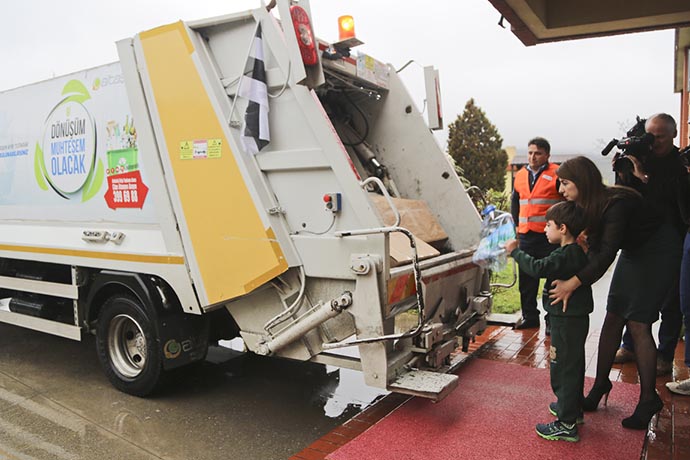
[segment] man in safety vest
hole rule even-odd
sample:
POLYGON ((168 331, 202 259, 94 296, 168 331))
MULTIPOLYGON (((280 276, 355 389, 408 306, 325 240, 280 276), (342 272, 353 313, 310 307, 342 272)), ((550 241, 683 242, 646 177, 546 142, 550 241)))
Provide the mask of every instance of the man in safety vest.
MULTIPOLYGON (((528 165, 517 172, 514 179, 514 187, 511 203, 511 213, 516 224, 520 249, 534 257, 542 259, 558 247, 549 243, 545 234, 545 216, 548 208, 563 199, 558 191, 559 185, 556 171, 558 166, 549 162, 550 154, 550 144, 545 138, 537 137, 528 142, 528 165)), ((540 315, 537 306, 537 299, 539 284, 539 279, 530 276, 519 269, 519 286, 522 316, 515 325, 515 329, 523 329, 538 328, 540 324, 540 315)), ((546 317, 546 334, 550 334, 549 321, 546 317)))

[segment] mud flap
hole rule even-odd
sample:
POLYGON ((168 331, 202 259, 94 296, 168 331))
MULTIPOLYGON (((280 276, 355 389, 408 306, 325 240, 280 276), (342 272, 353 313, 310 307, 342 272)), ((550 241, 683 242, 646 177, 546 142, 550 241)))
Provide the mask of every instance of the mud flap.
POLYGON ((414 369, 407 372, 401 375, 395 380, 389 384, 387 388, 389 391, 427 398, 437 402, 443 399, 458 386, 458 377, 453 374, 445 374, 434 372, 414 369))
POLYGON ((209 325, 206 317, 202 316, 182 314, 173 314, 159 320, 160 345, 162 349, 164 359, 163 364, 164 369, 169 370, 180 367, 193 362, 199 361, 205 358, 208 347, 208 341, 209 325))

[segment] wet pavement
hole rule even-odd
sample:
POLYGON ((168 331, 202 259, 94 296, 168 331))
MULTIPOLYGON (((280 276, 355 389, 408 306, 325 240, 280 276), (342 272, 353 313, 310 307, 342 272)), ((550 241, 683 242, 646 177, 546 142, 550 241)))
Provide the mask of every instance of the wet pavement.
POLYGON ((212 348, 205 362, 171 374, 162 391, 147 399, 129 396, 112 388, 100 369, 93 338, 88 337, 80 343, 0 323, 0 460, 145 459, 187 460, 236 459, 285 459, 349 419, 382 393, 364 386, 360 373, 315 364, 264 358, 219 347, 212 348))

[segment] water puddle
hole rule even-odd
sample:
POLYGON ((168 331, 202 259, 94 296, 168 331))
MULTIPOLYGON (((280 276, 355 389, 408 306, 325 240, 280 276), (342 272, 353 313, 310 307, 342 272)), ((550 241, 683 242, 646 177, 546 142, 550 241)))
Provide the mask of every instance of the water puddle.
MULTIPOLYGON (((295 385, 308 392, 311 404, 322 407, 326 417, 334 419, 349 418, 366 408, 378 399, 389 393, 387 390, 368 386, 365 382, 362 372, 333 366, 275 358, 268 358, 248 353, 241 337, 228 341, 219 341, 219 347, 210 347, 207 361, 224 366, 225 376, 232 377, 251 374, 253 379, 260 375, 275 376, 285 373, 290 375, 289 381, 283 380, 284 385, 295 385)), ((417 325, 417 313, 407 312, 396 317, 395 333, 408 331, 417 325)), ((353 357, 359 356, 356 346, 338 350, 337 354, 353 357)))

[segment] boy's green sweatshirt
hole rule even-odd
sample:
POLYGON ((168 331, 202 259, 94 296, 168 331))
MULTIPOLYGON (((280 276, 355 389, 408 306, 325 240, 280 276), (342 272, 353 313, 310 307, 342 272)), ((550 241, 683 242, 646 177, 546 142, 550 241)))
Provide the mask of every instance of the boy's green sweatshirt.
POLYGON ((565 280, 569 279, 585 266, 589 260, 579 244, 573 243, 558 248, 549 255, 540 259, 531 256, 518 248, 510 254, 517 263, 521 270, 536 278, 546 278, 546 282, 542 300, 544 308, 548 313, 557 316, 583 316, 593 312, 593 302, 591 286, 583 285, 576 289, 568 301, 567 312, 562 311, 562 302, 551 306, 548 291, 553 280, 565 280))

